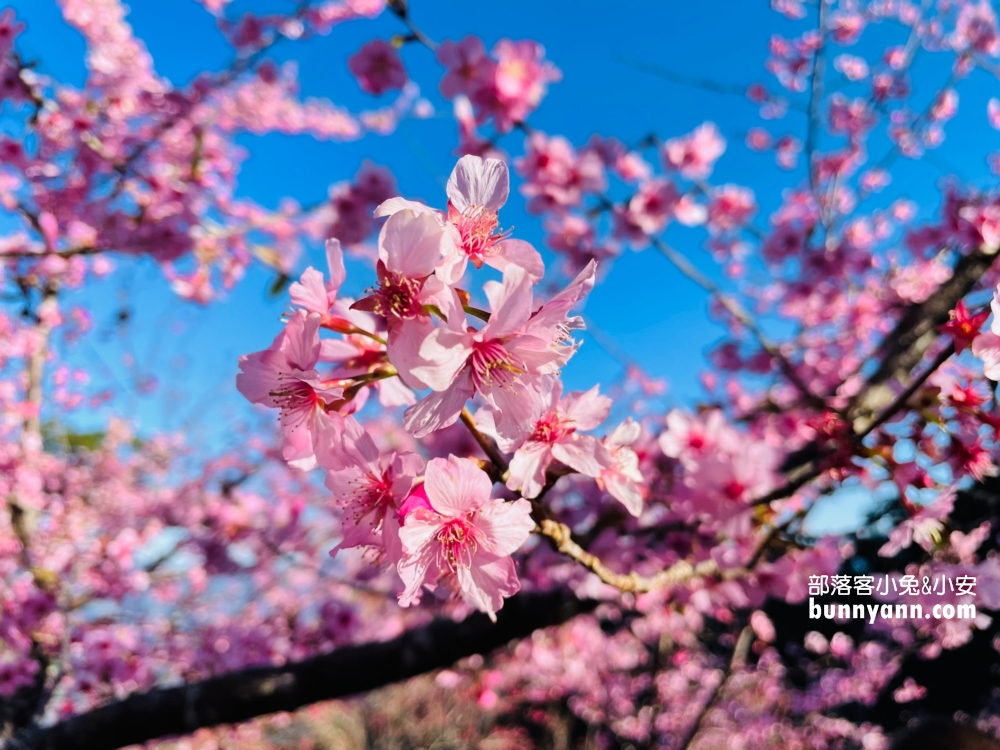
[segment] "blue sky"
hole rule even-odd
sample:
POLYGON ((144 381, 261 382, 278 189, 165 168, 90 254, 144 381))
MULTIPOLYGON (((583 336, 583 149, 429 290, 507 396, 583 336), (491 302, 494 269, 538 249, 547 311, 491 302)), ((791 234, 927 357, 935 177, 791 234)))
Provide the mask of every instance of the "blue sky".
MULTIPOLYGON (((686 133, 705 120, 716 121, 731 146, 719 163, 712 181, 750 184, 762 207, 759 226, 779 203, 781 190, 802 180, 805 168, 789 173, 776 169, 771 155, 749 153, 741 141, 748 127, 763 125, 776 134, 805 135, 805 117, 793 111, 780 121, 762 122, 748 100, 674 84, 623 62, 623 56, 685 74, 742 86, 754 81, 773 82, 763 69, 770 34, 798 35, 805 28, 767 10, 767 0, 713 0, 699 3, 572 0, 487 0, 475 3, 412 0, 411 15, 427 35, 439 41, 476 33, 489 45, 503 37, 536 39, 563 74, 530 122, 533 127, 583 145, 594 132, 634 143, 650 132, 666 137, 686 133)), ((87 418, 99 422, 112 412, 138 419, 141 430, 182 429, 198 439, 225 440, 228 427, 249 413, 234 387, 237 356, 266 347, 277 332, 285 298, 267 298, 271 275, 253 268, 225 301, 204 308, 177 300, 165 287, 155 263, 131 264, 82 296, 95 310, 100 336, 70 356, 124 394, 111 407, 87 418), (136 395, 121 357, 132 352, 138 372, 155 375, 162 386, 151 396, 136 395), (113 321, 123 303, 133 311, 127 336, 113 321)), ((443 183, 453 165, 456 131, 449 106, 435 90, 442 71, 426 48, 409 44, 402 52, 406 66, 439 113, 428 121, 405 121, 391 137, 369 136, 352 143, 317 143, 306 137, 240 137, 250 155, 240 174, 239 193, 272 208, 285 195, 308 205, 323 199, 330 184, 352 176, 365 158, 392 167, 403 194, 443 206, 443 183)), ((626 252, 587 302, 585 315, 649 373, 669 380, 668 404, 691 404, 699 394, 698 375, 705 367, 704 353, 723 333, 707 316, 707 296, 653 252, 626 252)), ((152 54, 157 72, 180 85, 199 71, 224 69, 232 55, 211 18, 194 0, 134 0, 128 20, 152 54)), ((962 111, 932 164, 899 163, 895 183, 872 206, 904 194, 921 202, 924 218, 937 202, 937 183, 948 170, 973 178, 989 175, 981 157, 1000 140, 986 125, 985 106, 998 87, 980 72, 961 85, 962 111)), ((381 103, 362 92, 346 70, 346 58, 372 37, 387 38, 404 30, 396 18, 386 12, 380 19, 340 25, 328 36, 275 48, 277 59, 297 58, 304 96, 325 96, 355 112, 381 103)), ((13 5, 28 26, 18 48, 45 73, 78 85, 83 79, 83 38, 63 22, 54 0, 14 0, 13 5)), ((611 382, 621 373, 621 365, 589 337, 564 374, 570 389, 611 382)), ((712 276, 720 278, 714 263, 701 247, 703 233, 673 227, 666 238, 712 276)), ((541 221, 524 213, 520 197, 514 196, 500 217, 520 237, 542 247, 541 221)), ((947 77, 949 69, 928 53, 917 62, 917 102, 921 107, 947 77)), ((902 29, 886 27, 867 32, 865 42, 846 51, 861 55, 906 38, 902 29)), ((229 14, 292 7, 289 1, 236 2, 229 14)), ((346 289, 354 295, 373 281, 363 267, 353 266, 346 289)), ((521 152, 523 135, 514 133, 500 143, 513 155, 521 152)), ((322 250, 316 245, 300 265, 322 265, 322 250)), ((870 153, 879 157, 888 146, 882 135, 872 138, 870 153)))

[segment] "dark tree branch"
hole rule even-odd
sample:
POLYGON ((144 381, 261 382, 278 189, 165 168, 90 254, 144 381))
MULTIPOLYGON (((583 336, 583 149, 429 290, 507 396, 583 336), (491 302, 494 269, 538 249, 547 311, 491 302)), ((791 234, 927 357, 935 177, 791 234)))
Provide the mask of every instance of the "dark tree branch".
POLYGON ((961 299, 965 297, 999 257, 995 251, 978 250, 960 258, 950 279, 942 284, 926 301, 909 307, 893 330, 885 339, 873 358, 880 362, 879 367, 869 378, 849 409, 856 431, 863 432, 872 422, 876 411, 890 402, 895 394, 890 385, 893 380, 906 378, 919 363, 938 336, 937 328, 948 320, 949 313, 961 299))
POLYGON ((444 667, 473 654, 484 654, 544 627, 561 624, 582 613, 593 611, 598 602, 578 600, 572 593, 560 590, 547 593, 522 593, 507 600, 494 625, 484 614, 476 613, 462 621, 437 620, 424 627, 415 628, 390 641, 346 647, 285 666, 252 668, 177 687, 159 688, 118 701, 45 728, 36 727, 20 732, 3 745, 4 750, 111 750, 167 736, 189 734, 201 728, 246 721, 270 713, 294 710, 317 702, 354 695, 444 667))

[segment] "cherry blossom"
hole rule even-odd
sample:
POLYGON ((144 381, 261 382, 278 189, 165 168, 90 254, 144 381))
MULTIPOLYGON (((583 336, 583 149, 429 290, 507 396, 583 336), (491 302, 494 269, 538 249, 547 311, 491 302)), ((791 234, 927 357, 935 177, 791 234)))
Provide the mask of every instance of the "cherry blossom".
POLYGON ((495 429, 492 412, 484 411, 477 415, 477 422, 486 434, 493 435, 502 451, 514 454, 510 463, 510 476, 506 483, 509 489, 520 492, 523 497, 532 498, 537 496, 545 484, 547 470, 554 459, 584 475, 595 478, 600 477, 605 468, 610 468, 612 457, 596 438, 579 432, 594 429, 605 419, 611 407, 610 399, 599 395, 597 386, 586 392, 573 392, 561 398, 562 384, 554 377, 545 377, 542 383, 541 404, 542 413, 525 438, 511 441, 503 438, 495 429))
POLYGON ((663 148, 663 158, 668 167, 679 171, 683 177, 691 179, 700 179, 708 177, 716 160, 725 152, 726 144, 714 123, 704 123, 688 136, 667 141, 663 148))
POLYGON ((561 292, 536 310, 532 310, 531 278, 520 266, 511 265, 504 271, 503 282, 486 282, 485 291, 490 303, 490 319, 481 330, 465 329, 464 320, 454 315, 446 325, 435 328, 421 344, 418 355, 422 362, 410 372, 434 392, 407 410, 404 419, 405 428, 418 438, 454 423, 468 399, 477 393, 487 400, 496 413, 496 427, 499 434, 514 439, 530 427, 540 405, 542 375, 556 373, 574 353, 577 346, 568 333, 583 324, 565 314, 593 287, 596 264, 592 262, 561 292))
POLYGON ((448 206, 446 218, 425 206, 399 198, 390 199, 378 207, 375 216, 390 216, 397 211, 405 209, 437 215, 448 233, 454 248, 448 247, 443 253, 444 257, 437 267, 437 274, 448 284, 457 284, 464 274, 468 261, 479 269, 484 263, 501 271, 511 264, 519 265, 537 280, 544 272, 543 262, 537 252, 527 242, 507 238, 499 229, 498 211, 506 201, 509 193, 509 174, 506 164, 498 160, 468 155, 461 158, 450 176, 447 184, 448 206))
MULTIPOLYGON (((561 75, 536 39, 437 41, 434 34, 465 34, 454 14, 431 19, 417 3, 329 0, 258 14, 219 0, 200 2, 231 61, 171 82, 117 0, 63 0, 58 9, 86 46, 80 80, 62 80, 45 56, 45 36, 10 9, 0 12, 0 88, 6 126, 0 139, 0 204, 9 216, 0 240, 0 635, 0 737, 20 748, 60 746, 59 731, 90 747, 115 744, 98 718, 129 710, 129 742, 191 730, 190 747, 262 749, 280 723, 307 746, 308 712, 257 719, 231 728, 195 727, 216 705, 248 705, 228 688, 271 673, 281 685, 322 663, 373 655, 364 677, 333 668, 321 688, 342 696, 424 669, 434 673, 351 705, 371 726, 427 730, 396 744, 446 743, 469 714, 476 729, 453 744, 490 742, 696 748, 725 739, 736 747, 887 747, 894 727, 928 710, 952 712, 947 675, 993 663, 1000 579, 994 511, 1000 418, 993 393, 1000 378, 1000 196, 975 168, 999 164, 988 143, 940 181, 933 149, 984 126, 970 82, 996 73, 997 15, 985 0, 933 3, 772 1, 775 33, 756 60, 776 81, 755 80, 750 64, 714 80, 695 68, 669 74, 763 120, 714 119, 685 134, 653 121, 616 134, 559 114, 544 97, 561 75), (212 439, 197 429, 207 401, 179 385, 200 349, 166 365, 163 340, 190 341, 188 327, 169 319, 148 341, 147 308, 164 289, 209 310, 239 303, 264 275, 282 322, 227 317, 268 348, 239 358, 236 382, 247 414, 211 420, 212 439), (636 262, 663 284, 665 311, 689 302, 716 323, 687 386, 643 369, 659 353, 662 320, 626 313, 642 280, 617 277, 636 262), (258 200, 240 174, 260 135, 312 140, 357 142, 289 195, 258 200), (843 596, 810 589, 868 571, 908 581, 909 591, 873 595, 871 606, 975 603, 972 618, 812 617, 843 596), (415 178, 362 159, 407 118, 421 118, 448 202, 434 207, 406 199, 415 178), (344 21, 359 35, 343 57, 364 92, 393 97, 358 113, 331 99, 301 96, 317 81, 305 43, 339 45, 344 21), (578 305, 603 279, 613 280, 589 315, 592 355, 613 363, 600 390, 577 357, 578 305), (206 705, 179 724, 157 703, 165 694, 206 705), (975 579, 975 593, 927 593, 937 577, 975 579), (181 430, 155 431, 146 418, 158 397, 181 430), (519 200, 533 219, 515 232, 510 219, 519 200), (436 86, 452 107, 421 97, 436 86), (553 264, 533 249, 543 232, 553 264), (109 284, 130 301, 118 310, 109 284)), ((995 702, 962 695, 964 719, 1000 734, 995 702)), ((988 101, 987 125, 998 126, 998 102, 988 101)))
POLYGON ((285 438, 284 456, 295 467, 307 470, 316 467, 316 446, 328 442, 335 446, 342 442, 344 420, 335 410, 337 402, 344 396, 343 387, 322 382, 315 368, 320 356, 320 340, 318 334, 321 316, 301 311, 290 318, 287 325, 267 350, 240 357, 240 374, 237 379, 237 388, 251 402, 279 409, 280 421, 285 438))
POLYGON ((630 446, 638 440, 641 433, 641 426, 631 419, 627 419, 602 441, 611 457, 612 465, 603 469, 597 483, 623 505, 633 516, 641 515, 643 504, 643 487, 644 479, 639 467, 639 458, 630 446))
POLYGON ((380 40, 374 40, 364 45, 357 53, 348 59, 348 67, 357 78, 363 90, 374 95, 380 95, 390 90, 403 88, 407 80, 407 74, 398 54, 391 44, 380 40))
POLYGON ((941 327, 942 332, 950 334, 954 341, 956 352, 961 352, 970 346, 978 334, 982 325, 990 315, 990 311, 983 311, 970 315, 963 302, 959 301, 955 309, 950 312, 950 321, 941 327))
POLYGON ((325 483, 336 501, 345 507, 342 519, 343 540, 332 552, 359 546, 382 548, 389 562, 395 564, 401 557, 399 508, 411 489, 415 479, 423 469, 423 460, 413 453, 397 453, 382 454, 367 433, 356 428, 346 436, 351 446, 345 449, 349 457, 347 466, 327 472, 325 483))
POLYGON ((503 607, 503 599, 516 593, 520 587, 511 555, 526 541, 534 526, 528 501, 522 499, 511 503, 491 499, 491 481, 471 460, 450 456, 446 459, 432 459, 427 466, 424 484, 428 507, 419 507, 406 514, 400 536, 404 554, 397 567, 406 587, 399 601, 405 606, 417 600, 422 585, 437 582, 440 576, 453 576, 464 598, 496 620, 495 612, 503 607))

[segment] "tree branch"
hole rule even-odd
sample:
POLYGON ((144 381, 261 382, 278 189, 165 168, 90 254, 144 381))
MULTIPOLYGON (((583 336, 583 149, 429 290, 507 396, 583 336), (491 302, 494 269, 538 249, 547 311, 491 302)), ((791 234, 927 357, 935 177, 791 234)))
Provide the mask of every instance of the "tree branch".
POLYGON ((477 427, 473 416, 467 407, 463 407, 460 418, 480 447, 493 464, 500 480, 505 481, 508 470, 508 463, 492 439, 482 433, 477 427))
POLYGON ((893 400, 892 380, 906 378, 938 337, 937 328, 947 321, 949 313, 961 299, 965 297, 996 261, 997 253, 984 248, 961 257, 956 264, 951 278, 942 284, 926 301, 909 307, 891 333, 886 337, 873 357, 880 362, 879 367, 868 379, 865 386, 855 398, 848 410, 857 433, 863 433, 874 420, 876 411, 893 400))
POLYGON ((579 563, 595 574, 603 582, 624 592, 641 593, 676 586, 698 577, 719 576, 726 578, 736 577, 744 573, 743 569, 737 568, 722 571, 714 559, 703 560, 693 565, 684 559, 651 576, 643 576, 634 571, 626 574, 618 573, 609 568, 596 556, 583 549, 572 537, 569 527, 551 518, 542 518, 538 523, 538 533, 550 539, 556 550, 579 563))
POLYGON ((819 37, 819 46, 814 55, 810 86, 810 94, 808 108, 808 116, 807 133, 805 145, 806 161, 809 182, 812 194, 818 199, 817 176, 814 163, 814 159, 821 123, 821 108, 824 91, 825 61, 827 30, 827 18, 829 7, 829 0, 819 0, 819 6, 817 26, 819 37))
POLYGON ((748 625, 743 628, 736 643, 727 669, 682 741, 678 746, 679 750, 687 750, 699 732, 706 716, 716 703, 731 675, 745 664, 748 652, 753 640, 753 629, 748 625))
POLYGON ((484 614, 476 613, 462 621, 441 620, 410 630, 390 641, 348 647, 280 667, 252 668, 177 687, 159 688, 118 701, 45 728, 35 727, 21 732, 3 745, 4 750, 110 750, 167 736, 187 734, 201 728, 246 721, 265 714, 294 710, 317 702, 354 695, 444 667, 473 654, 484 654, 544 627, 559 625, 598 606, 596 601, 581 601, 565 590, 543 593, 522 593, 507 600, 494 625, 484 614))

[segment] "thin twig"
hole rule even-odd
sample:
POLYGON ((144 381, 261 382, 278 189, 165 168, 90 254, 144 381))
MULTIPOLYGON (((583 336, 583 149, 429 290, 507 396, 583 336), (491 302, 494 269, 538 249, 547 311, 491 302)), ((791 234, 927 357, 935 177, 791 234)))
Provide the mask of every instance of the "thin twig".
POLYGON ((825 55, 827 32, 827 17, 829 6, 829 0, 819 0, 818 22, 819 46, 814 55, 811 79, 806 142, 805 141, 806 162, 810 187, 813 195, 818 200, 817 177, 814 165, 814 156, 817 145, 821 117, 820 110, 824 93, 825 55))
POLYGON ((82 246, 84 247, 71 248, 60 251, 50 251, 46 250, 39 252, 27 250, 0 251, 0 260, 30 258, 41 259, 55 256, 66 259, 77 256, 81 256, 97 254, 107 250, 107 248, 102 248, 91 246, 82 246))
POLYGON ((410 39, 421 43, 433 52, 437 51, 439 45, 424 34, 422 30, 410 18, 405 0, 387 0, 387 4, 390 9, 409 29, 411 34, 410 39))
POLYGON ((723 307, 746 328, 750 331, 759 344, 778 364, 783 374, 800 392, 812 406, 824 410, 828 408, 825 400, 811 391, 794 366, 777 345, 773 344, 747 311, 734 299, 724 293, 719 286, 701 272, 682 254, 659 237, 653 235, 651 242, 682 274, 714 296, 723 307))
POLYGON ((494 465, 499 475, 504 475, 508 470, 508 464, 506 460, 500 452, 494 441, 481 432, 476 425, 473 416, 467 407, 463 407, 460 418, 484 452, 494 465))
MULTIPOLYGON (((656 76, 675 84, 708 91, 718 94, 736 96, 746 99, 749 86, 722 82, 711 79, 693 76, 673 71, 656 64, 650 63, 621 53, 613 55, 612 59, 642 72, 656 76)), ((806 106, 800 102, 781 98, 779 102, 790 109, 801 112, 806 112, 806 106)))
MULTIPOLYGON (((179 124, 187 120, 194 107, 160 122, 153 133, 142 141, 125 159, 112 165, 120 177, 124 178, 132 165, 166 134, 179 124)), ((213 82, 213 88, 217 90, 226 86, 252 67, 264 54, 286 37, 280 33, 276 33, 250 54, 238 58, 213 82)), ((303 0, 291 17, 296 20, 301 18, 309 8, 310 0, 303 0)), ((117 197, 124 187, 124 180, 119 179, 113 188, 112 197, 117 197)))
POLYGON ((908 387, 901 392, 858 436, 859 441, 890 419, 904 407, 906 403, 931 375, 939 369, 955 352, 955 345, 954 341, 938 354, 924 372, 913 380, 908 387))

